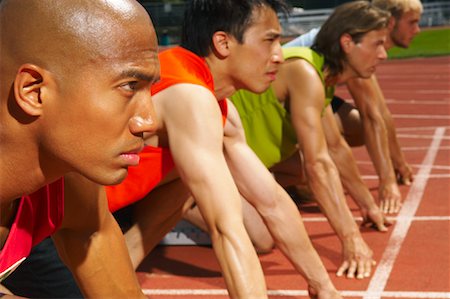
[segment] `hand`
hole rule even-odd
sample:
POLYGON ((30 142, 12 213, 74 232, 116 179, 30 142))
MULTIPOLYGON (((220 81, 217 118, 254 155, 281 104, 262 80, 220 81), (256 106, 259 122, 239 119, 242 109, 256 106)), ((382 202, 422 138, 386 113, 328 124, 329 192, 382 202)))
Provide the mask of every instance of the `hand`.
POLYGON ((382 211, 386 214, 393 214, 399 212, 402 205, 402 201, 401 194, 399 190, 398 186, 395 182, 388 184, 380 184, 379 189, 379 195, 380 207, 382 211))
POLYGON ((381 232, 385 232, 389 229, 386 227, 392 225, 392 222, 387 219, 384 214, 379 207, 375 205, 373 209, 367 210, 361 210, 362 214, 363 220, 361 224, 361 227, 372 228, 374 228, 381 232))
POLYGON ((395 172, 397 180, 398 183, 404 185, 409 185, 412 183, 413 179, 413 175, 411 166, 405 162, 406 163, 402 163, 399 167, 395 167, 395 172))
POLYGON ((318 291, 316 290, 311 286, 309 284, 308 289, 309 297, 312 299, 339 299, 343 298, 336 289, 333 288, 329 290, 324 290, 318 291))
POLYGON ((343 276, 346 271, 347 275, 346 278, 355 278, 355 273, 357 279, 362 279, 370 276, 372 269, 376 264, 372 257, 373 253, 372 251, 364 241, 358 231, 358 235, 354 235, 353 237, 347 238, 343 241, 343 263, 339 268, 336 274, 338 277, 343 276))

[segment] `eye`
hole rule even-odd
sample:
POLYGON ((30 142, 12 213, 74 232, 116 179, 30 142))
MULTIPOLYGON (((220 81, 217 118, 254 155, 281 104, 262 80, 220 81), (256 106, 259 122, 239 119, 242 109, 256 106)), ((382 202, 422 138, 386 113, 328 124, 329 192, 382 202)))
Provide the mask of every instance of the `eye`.
POLYGON ((132 92, 136 90, 137 89, 138 81, 129 81, 131 82, 127 82, 122 85, 121 84, 121 89, 122 88, 127 91, 132 92))

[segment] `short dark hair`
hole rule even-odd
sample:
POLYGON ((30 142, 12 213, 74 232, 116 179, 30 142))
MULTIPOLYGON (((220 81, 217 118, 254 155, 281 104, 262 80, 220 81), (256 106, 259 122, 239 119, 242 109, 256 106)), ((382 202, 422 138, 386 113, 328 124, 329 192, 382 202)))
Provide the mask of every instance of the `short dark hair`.
POLYGON ((190 0, 186 6, 182 28, 181 46, 193 52, 202 57, 206 56, 211 52, 212 46, 212 37, 216 31, 223 31, 232 35, 238 42, 242 43, 245 31, 253 24, 253 14, 256 8, 264 6, 268 6, 276 12, 282 12, 287 14, 289 7, 285 0, 190 0))
POLYGON ((311 48, 324 56, 325 61, 325 65, 328 69, 331 76, 335 76, 342 72, 346 60, 346 56, 340 45, 340 39, 342 35, 349 34, 355 43, 358 43, 366 33, 375 30, 379 30, 387 27, 390 17, 390 13, 376 7, 369 2, 363 1, 355 1, 343 4, 337 7, 323 25, 316 37, 314 43, 311 48))

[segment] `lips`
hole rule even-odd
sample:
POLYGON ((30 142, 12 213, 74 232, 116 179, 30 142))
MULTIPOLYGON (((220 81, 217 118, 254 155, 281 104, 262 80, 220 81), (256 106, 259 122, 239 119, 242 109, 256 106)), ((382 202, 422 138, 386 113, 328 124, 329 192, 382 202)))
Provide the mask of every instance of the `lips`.
POLYGON ((271 72, 267 72, 268 77, 272 80, 270 81, 274 81, 276 78, 277 71, 273 71, 271 72))
POLYGON ((144 146, 143 144, 131 150, 120 154, 120 156, 124 161, 127 165, 131 166, 135 166, 139 164, 140 156, 139 158, 139 153, 143 150, 144 146))

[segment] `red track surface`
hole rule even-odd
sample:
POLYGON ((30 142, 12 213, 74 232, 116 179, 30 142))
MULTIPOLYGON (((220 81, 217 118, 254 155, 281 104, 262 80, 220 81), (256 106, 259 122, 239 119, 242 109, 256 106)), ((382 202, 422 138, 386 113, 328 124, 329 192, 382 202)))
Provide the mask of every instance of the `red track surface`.
MULTIPOLYGON (((416 177, 412 186, 402 186, 401 191, 405 201, 402 210, 387 234, 365 229, 362 233, 365 240, 373 250, 378 264, 370 278, 362 280, 353 280, 338 278, 334 275, 340 262, 340 243, 316 206, 306 206, 300 210, 312 240, 336 286, 346 298, 450 298, 450 243, 449 239, 450 215, 450 57, 388 61, 378 68, 377 74, 397 127, 397 133, 408 161, 413 167, 416 177)), ((146 259, 139 269, 138 274, 142 287, 151 298, 227 298, 223 279, 211 248, 198 246, 160 246, 146 259)), ((266 276, 270 298, 307 298, 305 280, 296 272, 288 260, 277 250, 270 254, 259 256, 266 276)), ((354 152, 365 180, 376 198, 378 180, 365 148, 355 148, 354 152)), ((350 199, 349 204, 356 217, 360 216, 355 205, 350 199)), ((349 99, 348 93, 343 89, 338 89, 337 94, 349 99)))

